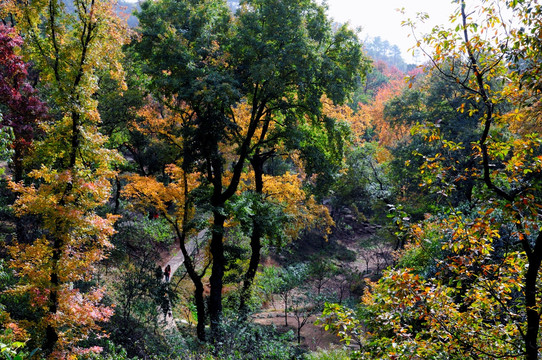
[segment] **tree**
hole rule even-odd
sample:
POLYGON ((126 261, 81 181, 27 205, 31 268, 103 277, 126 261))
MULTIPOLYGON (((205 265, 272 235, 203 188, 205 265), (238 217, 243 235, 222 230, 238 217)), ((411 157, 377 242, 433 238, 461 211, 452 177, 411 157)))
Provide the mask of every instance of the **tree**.
POLYGON ((284 268, 271 266, 264 268, 258 282, 260 288, 267 294, 278 294, 282 300, 285 320, 285 326, 288 326, 288 313, 291 308, 291 297, 296 288, 302 285, 308 278, 308 269, 306 264, 300 263, 284 268))
POLYGON ((385 146, 391 146, 403 138, 409 132, 409 128, 403 124, 395 124, 395 126, 386 120, 384 115, 385 103, 397 95, 405 86, 402 79, 396 79, 378 89, 374 99, 369 105, 361 105, 359 110, 360 114, 359 116, 367 122, 372 130, 377 134, 379 144, 385 146))
MULTIPOLYGON (((207 201, 213 217, 210 246, 212 261, 209 309, 213 334, 218 335, 222 305, 222 293, 225 264, 224 249, 224 225, 227 217, 224 208, 236 193, 246 164, 250 161, 255 165, 262 159, 258 157, 272 150, 272 144, 287 134, 301 134, 297 130, 309 122, 331 129, 333 122, 320 116, 321 97, 325 92, 334 102, 341 102, 356 85, 366 65, 359 42, 353 32, 343 27, 334 34, 322 8, 308 0, 269 1, 247 1, 242 6, 235 23, 230 20, 230 15, 223 2, 198 1, 194 3, 171 1, 144 4, 139 17, 142 30, 142 40, 136 47, 144 62, 156 98, 187 119, 189 123, 184 134, 183 170, 198 166, 210 190, 207 201), (239 124, 233 110, 240 101, 246 101, 251 109, 246 132, 239 131, 239 124), (234 157, 228 160, 221 151, 223 146, 232 146, 234 157), (273 134, 268 131, 272 122, 280 124, 279 131, 273 134), (182 110, 181 104, 187 104, 188 112, 182 110)), ((259 257, 258 240, 253 243, 254 256, 259 257)))
POLYGON ((324 296, 318 294, 314 294, 311 289, 304 288, 301 293, 293 295, 291 300, 289 310, 293 315, 296 320, 297 341, 299 345, 301 342, 301 330, 308 322, 311 316, 321 312, 323 308, 325 300, 324 296))
MULTIPOLYGON (((0 53, 4 54, 0 62, 0 110, 2 114, 3 135, 12 134, 13 138, 9 147, 12 151, 11 162, 13 174, 13 181, 18 182, 23 180, 24 170, 24 160, 31 154, 35 135, 39 132, 37 128, 39 123, 45 121, 47 117, 47 107, 37 96, 36 91, 30 84, 28 78, 29 65, 16 52, 23 44, 22 38, 15 33, 14 29, 0 24, 0 53)), ((19 217, 16 222, 16 231, 19 242, 26 242, 28 229, 19 217)))
MULTIPOLYGON (((455 33, 449 33, 452 40, 442 41, 436 30, 424 39, 428 43, 435 45, 433 60, 435 70, 452 81, 459 81, 466 94, 466 99, 479 104, 479 116, 482 130, 477 142, 473 144, 473 158, 480 159, 481 169, 470 175, 483 184, 478 194, 478 199, 486 204, 481 206, 481 214, 474 222, 494 229, 485 218, 497 208, 502 212, 502 225, 516 224, 511 236, 516 237, 521 248, 514 250, 525 255, 519 261, 526 261, 526 270, 520 274, 523 278, 523 313, 516 321, 519 335, 524 339, 524 354, 527 359, 538 359, 538 335, 541 310, 537 306, 537 280, 542 261, 538 249, 542 244, 542 234, 537 229, 537 211, 539 182, 536 175, 540 170, 538 163, 540 137, 535 133, 510 133, 511 137, 499 136, 491 130, 496 129, 506 132, 509 116, 496 105, 505 103, 506 95, 516 92, 525 82, 514 72, 511 81, 506 81, 504 88, 493 80, 507 72, 503 58, 509 50, 507 42, 522 41, 516 37, 517 32, 506 34, 508 24, 503 24, 504 42, 500 36, 501 17, 491 6, 481 6, 479 10, 484 22, 480 28, 467 11, 465 1, 461 1, 456 18, 458 22, 455 33), (449 71, 442 67, 443 60, 452 58, 452 64, 449 71), (494 35, 487 38, 482 37, 481 31, 495 31, 494 35)), ((512 2, 509 9, 516 14, 526 16, 522 11, 528 5, 512 2)), ((443 170, 440 166, 440 161, 436 160, 433 166, 426 166, 434 176, 443 170)), ((522 102, 511 103, 516 107, 515 113, 521 113, 530 106, 522 102)), ((463 236, 475 236, 482 242, 478 227, 473 227, 463 236)), ((444 147, 453 150, 461 148, 461 144, 444 142, 444 147)), ((490 230, 486 246, 494 246, 495 237, 490 230)), ((488 298, 504 301, 500 293, 488 298)), ((511 266, 509 271, 513 274, 519 267, 511 266)), ((464 111, 464 105, 457 110, 464 111)), ((515 252, 511 251, 509 256, 514 256, 515 252)))
MULTIPOLYGON (((480 134, 479 120, 477 114, 481 106, 471 101, 465 101, 465 93, 460 84, 452 82, 435 72, 418 76, 410 88, 404 89, 401 94, 387 102, 384 109, 384 115, 389 123, 411 128, 411 134, 390 148, 393 158, 390 164, 391 182, 404 194, 399 201, 415 221, 422 219, 424 213, 435 211, 435 207, 445 206, 451 203, 455 206, 471 201, 475 183, 472 177, 464 178, 465 172, 480 167, 471 156, 471 148, 465 145, 476 141, 480 134), (431 189, 419 185, 425 183, 420 168, 425 161, 431 162, 443 155, 442 166, 448 169, 446 178, 441 176, 431 179, 434 183, 431 189), (427 141, 435 131, 439 131, 441 137, 458 144, 463 148, 451 151, 438 141, 427 141), (455 185, 454 189, 440 183, 441 178, 453 181, 455 185), (448 190, 445 194, 442 189, 448 190)), ((444 63, 443 68, 449 70, 450 63, 444 63)), ((498 107, 504 110, 504 105, 499 103, 498 107)))
POLYGON ((535 34, 540 30, 540 6, 529 2, 485 2, 470 12, 465 1, 460 1, 453 17, 455 28, 436 27, 419 41, 434 48, 430 55, 433 76, 438 76, 446 88, 458 91, 452 102, 434 108, 436 112, 447 113, 450 105, 456 108, 457 114, 453 119, 470 124, 468 133, 458 137, 458 122, 449 124, 430 118, 417 128, 423 138, 433 149, 431 156, 423 156, 419 168, 423 185, 437 193, 446 201, 410 229, 411 242, 405 248, 396 267, 384 273, 384 277, 365 295, 359 313, 365 321, 371 335, 365 340, 361 355, 367 358, 385 356, 435 358, 538 358, 540 315, 538 277, 541 265, 540 203, 541 139, 533 124, 539 121, 536 105, 539 95, 534 74, 539 66, 535 49, 539 42, 513 24, 503 22, 503 15, 497 9, 505 7, 535 34), (452 201, 448 198, 460 189, 471 192, 466 201, 452 201), (469 182, 470 186, 461 187, 461 182, 469 182), (473 117, 479 121, 475 127, 473 117))
MULTIPOLYGON (((238 15, 240 19, 239 35, 233 43, 232 53, 240 72, 236 71, 247 95, 247 102, 252 108, 247 127, 257 125, 258 131, 252 141, 249 160, 255 175, 255 192, 261 196, 264 192, 265 162, 271 158, 281 149, 280 142, 286 140, 286 150, 297 149, 302 155, 308 175, 319 174, 317 182, 329 175, 323 169, 326 164, 336 164, 342 153, 342 142, 345 135, 337 118, 329 114, 324 104, 343 103, 361 79, 367 66, 355 34, 343 26, 333 34, 322 8, 308 2, 274 3, 256 1, 247 3, 238 15), (324 159, 315 166, 311 165, 317 157, 324 159), (320 64, 315 59, 319 59, 324 63, 320 64), (340 78, 342 83, 335 82, 340 78)), ((255 221, 252 226, 251 243, 252 255, 243 285, 242 302, 247 296, 259 263, 262 233, 260 221, 255 221)))
POLYGON ((50 113, 54 120, 40 124, 46 137, 34 146, 39 166, 27 175, 36 181, 30 186, 13 182, 10 187, 20 195, 13 206, 18 214, 32 214, 41 219, 42 235, 31 244, 20 244, 12 247, 13 265, 21 279, 15 292, 29 291, 32 303, 43 311, 43 315, 35 324, 29 323, 35 330, 46 355, 51 358, 63 358, 83 351, 77 343, 99 328, 98 323, 107 320, 113 311, 99 303, 104 291, 96 288, 84 293, 77 285, 91 280, 95 264, 104 258, 110 245, 108 238, 114 232, 113 227, 116 217, 111 215, 99 216, 95 210, 109 199, 110 180, 114 173, 111 168, 112 162, 120 160, 117 154, 103 147, 107 139, 96 130, 99 119, 94 95, 98 87, 98 78, 101 71, 109 71, 122 79, 122 73, 119 61, 121 48, 126 41, 126 28, 115 14, 112 2, 96 0, 74 2, 73 13, 68 13, 63 3, 53 0, 44 2, 23 4, 8 0, 2 10, 2 16, 8 15, 13 19, 17 29, 27 40, 23 51, 34 63, 39 72, 40 82, 47 91, 50 113))
POLYGON ((14 138, 12 146, 13 150, 13 177, 16 182, 21 181, 23 176, 23 159, 29 155, 35 135, 38 122, 46 120, 47 114, 47 109, 45 105, 36 95, 36 91, 30 84, 28 80, 28 64, 24 62, 21 56, 16 54, 16 50, 22 46, 23 42, 22 38, 15 34, 15 30, 4 25, 0 25, 0 53, 4 54, 0 62, 0 102, 6 109, 1 109, 3 114, 2 119, 2 125, 12 129, 14 138))
MULTIPOLYGON (((198 184, 199 174, 186 174, 178 167, 174 165, 169 165, 167 170, 172 182, 166 186, 152 177, 133 175, 128 177, 128 182, 123 191, 124 196, 131 199, 134 205, 143 209, 154 208, 156 212, 168 222, 174 231, 184 258, 184 265, 191 280, 195 287, 194 295, 197 314, 197 335, 200 340, 205 341, 205 325, 206 315, 204 299, 204 288, 202 279, 210 263, 204 264, 198 272, 196 259, 193 255, 188 242, 189 236, 194 227, 191 223, 194 212, 191 193, 198 184)), ((198 244, 193 244, 195 249, 199 249, 198 244)))
MULTIPOLYGON (((183 168, 188 163, 183 159, 186 143, 182 136, 183 131, 189 124, 185 117, 176 113, 151 101, 138 112, 144 121, 133 122, 132 126, 153 141, 162 141, 175 149, 174 154, 180 164, 167 164, 165 172, 166 177, 165 183, 152 176, 130 175, 125 178, 129 181, 122 192, 123 196, 131 200, 133 206, 145 212, 150 208, 167 221, 171 227, 179 244, 184 260, 183 264, 195 288, 194 295, 197 314, 197 335, 200 340, 205 341, 205 333, 206 311, 205 311, 203 278, 211 260, 206 260, 200 270, 192 250, 189 246, 190 235, 195 229, 193 222, 196 209, 193 203, 198 199, 194 198, 193 192, 199 185, 200 173, 187 173, 183 168)), ((196 243, 191 246, 197 250, 201 247, 196 243)), ((197 242, 197 238, 193 238, 192 242, 197 242)))

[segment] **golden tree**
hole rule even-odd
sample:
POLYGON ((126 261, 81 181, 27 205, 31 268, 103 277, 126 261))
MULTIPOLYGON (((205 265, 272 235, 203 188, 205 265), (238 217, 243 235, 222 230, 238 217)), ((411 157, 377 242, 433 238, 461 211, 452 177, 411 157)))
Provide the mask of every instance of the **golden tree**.
POLYGON ((120 160, 118 154, 105 148, 106 138, 97 131, 100 119, 94 95, 98 89, 98 76, 107 71, 121 80, 123 75, 120 63, 121 47, 127 40, 127 27, 115 14, 115 4, 108 0, 75 0, 73 12, 68 12, 64 3, 57 0, 22 2, 8 0, 4 3, 1 16, 12 19, 17 29, 27 40, 22 52, 33 62, 39 72, 40 81, 49 96, 48 101, 51 108, 51 121, 40 124, 45 136, 35 147, 37 168, 28 174, 34 184, 11 183, 11 188, 20 195, 13 206, 17 214, 32 214, 40 218, 42 234, 30 244, 15 245, 10 250, 14 259, 12 264, 20 278, 19 285, 11 291, 30 293, 31 302, 43 310, 43 315, 36 323, 20 322, 33 330, 45 353, 50 358, 72 358, 85 350, 78 347, 78 342, 99 329, 98 322, 107 320, 113 311, 99 304, 103 290, 95 288, 85 293, 76 287, 77 282, 91 280, 95 264, 106 256, 107 249, 111 246, 107 238, 114 233, 113 226, 116 216, 99 216, 95 210, 106 203, 110 194, 110 178, 114 176, 111 164, 120 160))

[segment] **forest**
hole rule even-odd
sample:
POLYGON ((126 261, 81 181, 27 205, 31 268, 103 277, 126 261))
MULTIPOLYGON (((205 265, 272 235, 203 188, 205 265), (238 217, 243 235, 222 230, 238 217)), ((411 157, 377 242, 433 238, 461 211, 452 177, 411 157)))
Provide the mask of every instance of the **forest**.
POLYGON ((404 31, 411 33, 412 50, 425 54, 423 65, 406 64, 398 47, 378 37, 361 41, 363 33, 329 19, 326 5, 316 0, 145 0, 137 4, 103 0, 1 0, 0 15, 0 359, 30 360, 35 359, 313 360, 382 359, 541 359, 542 268, 542 5, 536 0, 451 0, 455 7, 448 24, 433 24, 425 13, 403 20, 404 31), (433 27, 429 32, 419 30, 425 23, 433 27))

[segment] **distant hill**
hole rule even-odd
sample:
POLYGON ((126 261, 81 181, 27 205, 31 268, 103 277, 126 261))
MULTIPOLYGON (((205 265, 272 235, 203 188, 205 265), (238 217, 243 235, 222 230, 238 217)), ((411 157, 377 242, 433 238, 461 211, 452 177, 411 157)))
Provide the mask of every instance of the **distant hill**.
POLYGON ((364 44, 365 44, 365 50, 367 55, 376 61, 382 61, 391 66, 395 67, 405 73, 413 69, 416 65, 407 64, 402 57, 400 48, 396 45, 391 45, 387 40, 383 40, 378 36, 372 39, 367 39, 364 44))

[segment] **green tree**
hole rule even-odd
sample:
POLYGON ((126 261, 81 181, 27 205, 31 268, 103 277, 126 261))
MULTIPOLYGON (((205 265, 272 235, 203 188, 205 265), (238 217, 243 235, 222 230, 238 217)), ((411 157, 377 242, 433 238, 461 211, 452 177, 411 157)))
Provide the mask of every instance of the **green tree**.
MULTIPOLYGON (((478 114, 481 105, 471 102, 465 102, 465 91, 461 85, 444 77, 435 71, 419 77, 412 87, 403 91, 401 95, 392 99, 386 104, 384 113, 389 122, 397 126, 406 125, 412 127, 412 135, 400 142, 391 149, 394 157, 391 163, 391 172, 395 188, 410 196, 402 197, 399 201, 407 207, 407 211, 417 220, 422 218, 424 213, 433 211, 435 207, 446 206, 450 203, 455 206, 472 200, 472 194, 475 184, 474 178, 464 178, 465 171, 480 167, 471 156, 471 148, 467 145, 475 141, 480 134, 478 114), (446 178, 438 177, 433 179, 433 192, 419 185, 425 183, 420 168, 425 161, 437 161, 441 156, 446 159, 442 166, 449 169, 446 178), (438 131, 444 139, 460 145, 461 149, 449 149, 440 141, 427 141, 434 131, 438 131), (440 178, 444 181, 454 181, 455 187, 439 186, 440 178)), ((444 62, 443 69, 450 70, 451 63, 444 62)), ((499 104, 498 107, 503 109, 507 104, 499 104)))
MULTIPOLYGON (((180 1, 167 1, 143 4, 139 17, 143 36, 136 47, 144 63, 143 68, 151 78, 151 88, 157 98, 185 119, 187 125, 183 134, 183 170, 198 167, 202 172, 209 190, 207 200, 213 219, 210 244, 212 258, 209 309, 213 333, 217 335, 222 309, 222 292, 225 267, 224 246, 224 225, 227 218, 225 208, 236 192, 246 165, 250 162, 257 174, 256 187, 261 189, 262 167, 266 157, 286 134, 299 134, 307 123, 318 124, 320 128, 332 128, 333 121, 320 116, 321 98, 325 92, 332 101, 342 102, 359 81, 366 65, 359 42, 353 32, 344 27, 334 33, 322 7, 310 1, 289 0, 285 1, 248 1, 243 3, 235 21, 231 22, 231 15, 223 2, 209 1, 190 2, 180 1), (233 110, 241 100, 248 103, 251 110, 243 132, 233 110), (225 146, 232 149, 233 158, 227 158, 222 150, 225 146), (278 124, 274 133, 270 131, 272 123, 278 124)), ((258 261, 262 235, 257 223, 253 230, 252 257, 245 281, 247 290, 252 282, 258 261)))

